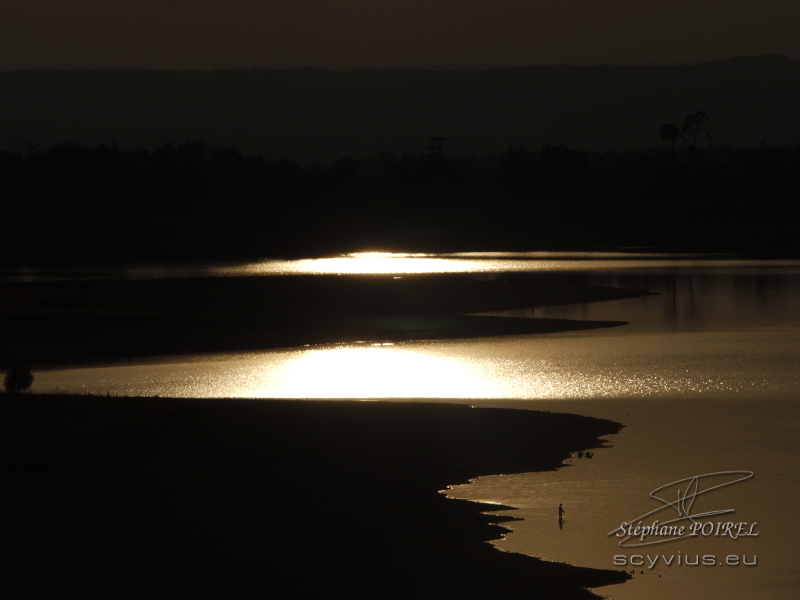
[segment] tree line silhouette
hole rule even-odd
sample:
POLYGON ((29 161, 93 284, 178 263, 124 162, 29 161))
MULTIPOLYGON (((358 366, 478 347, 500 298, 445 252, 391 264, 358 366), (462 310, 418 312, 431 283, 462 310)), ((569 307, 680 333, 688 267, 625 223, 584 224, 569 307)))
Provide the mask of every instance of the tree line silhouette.
MULTIPOLYGON (((248 253, 318 250, 311 239, 323 240, 322 248, 356 242, 433 246, 481 244, 531 246, 530 234, 538 232, 540 242, 552 243, 561 230, 563 242, 595 242, 596 235, 582 235, 590 227, 605 227, 609 244, 675 240, 676 227, 688 232, 698 220, 724 217, 726 224, 754 242, 775 237, 754 229, 753 217, 779 220, 796 216, 800 186, 800 146, 734 147, 712 143, 708 116, 700 111, 687 117, 682 128, 667 124, 655 133, 663 144, 633 151, 594 153, 552 144, 532 151, 521 145, 509 145, 504 151, 482 156, 461 156, 451 152, 451 140, 438 136, 421 141, 419 153, 384 153, 361 158, 345 157, 327 165, 245 154, 235 146, 213 146, 201 141, 163 145, 151 150, 125 150, 114 144, 87 147, 70 140, 42 150, 31 146, 27 154, 0 150, 0 209, 6 221, 60 223, 91 222, 136 224, 144 231, 154 219, 187 224, 202 218, 210 223, 205 229, 188 226, 168 231, 172 237, 203 235, 203 244, 215 253, 215 236, 234 237, 256 223, 270 238, 248 244, 248 253), (226 230, 221 217, 240 219, 226 230)), ((720 233, 696 231, 691 238, 713 247, 720 233)), ((22 244, 21 235, 10 235, 5 244, 22 244)), ((243 252, 242 242, 235 243, 225 253, 243 252)), ((103 236, 99 225, 91 233, 103 236)))
POLYGON ((667 124, 661 127, 659 131, 659 135, 663 141, 669 143, 671 152, 670 157, 673 165, 675 161, 676 142, 680 141, 681 143, 686 144, 689 151, 689 164, 692 164, 694 156, 699 151, 698 146, 698 142, 700 138, 704 137, 711 141, 713 140, 709 129, 710 120, 709 116, 703 111, 699 111, 685 117, 681 130, 673 123, 667 124))
POLYGON ((462 194, 462 201, 491 199, 493 206, 581 199, 609 200, 634 197, 644 203, 659 198, 693 196, 794 195, 800 193, 800 146, 745 148, 711 144, 700 150, 699 137, 711 139, 707 115, 701 112, 687 117, 682 129, 670 123, 657 132, 666 145, 624 152, 592 153, 552 144, 533 151, 522 145, 510 145, 503 152, 482 156, 462 156, 446 154, 447 138, 436 137, 428 139, 428 153, 398 155, 385 153, 363 158, 345 157, 330 164, 302 164, 290 159, 271 160, 259 155, 246 155, 234 146, 212 146, 200 141, 163 145, 152 150, 123 150, 114 145, 87 147, 71 140, 45 149, 32 148, 27 155, 0 150, 0 192, 5 216, 32 216, 59 219, 234 213, 252 214, 305 212, 309 207, 330 210, 358 200, 376 202, 405 199, 413 205, 415 197, 423 196, 427 205, 434 198, 449 206, 452 193, 462 194), (496 190, 513 191, 511 198, 497 195, 496 190))

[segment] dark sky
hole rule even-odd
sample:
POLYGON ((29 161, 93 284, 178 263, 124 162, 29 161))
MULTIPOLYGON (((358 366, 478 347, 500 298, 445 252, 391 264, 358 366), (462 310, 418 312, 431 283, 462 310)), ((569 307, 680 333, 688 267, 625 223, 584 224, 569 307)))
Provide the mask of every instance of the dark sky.
POLYGON ((162 68, 197 69, 310 66, 336 68, 392 67, 465 68, 551 64, 664 64, 704 62, 736 56, 778 53, 800 60, 800 0, 282 0, 3 0, 0 28, 0 69, 43 68, 162 68))

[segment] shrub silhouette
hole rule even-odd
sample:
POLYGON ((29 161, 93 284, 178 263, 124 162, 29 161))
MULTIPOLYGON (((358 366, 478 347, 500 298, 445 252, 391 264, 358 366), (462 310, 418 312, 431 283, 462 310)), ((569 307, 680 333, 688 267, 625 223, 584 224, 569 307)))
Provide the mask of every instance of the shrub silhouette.
POLYGON ((689 154, 689 164, 691 165, 694 154, 699 151, 697 146, 698 138, 702 136, 706 137, 710 141, 714 141, 710 131, 710 118, 705 112, 699 111, 692 115, 686 116, 683 124, 682 133, 684 141, 688 142, 689 154))
POLYGON ((675 147, 677 141, 685 141, 686 137, 682 134, 680 129, 674 124, 670 123, 671 124, 666 124, 660 128, 658 132, 659 136, 663 141, 671 144, 671 150, 670 161, 674 166, 675 160, 675 147))
POLYGON ((30 368, 26 366, 16 366, 9 369, 4 379, 4 386, 7 392, 12 393, 18 393, 24 391, 29 390, 33 382, 34 377, 30 370, 30 368))

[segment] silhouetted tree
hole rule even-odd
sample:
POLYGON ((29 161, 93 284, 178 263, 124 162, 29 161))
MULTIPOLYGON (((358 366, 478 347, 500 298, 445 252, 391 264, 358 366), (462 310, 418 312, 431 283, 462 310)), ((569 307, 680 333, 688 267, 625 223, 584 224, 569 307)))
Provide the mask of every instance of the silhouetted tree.
POLYGON ((709 116, 702 110, 694 114, 686 116, 683 124, 682 133, 689 143, 689 164, 692 164, 694 152, 697 151, 697 141, 700 136, 705 136, 710 141, 713 139, 709 131, 710 120, 709 116))
POLYGON ((502 175, 514 177, 523 173, 527 167, 529 167, 532 161, 532 153, 526 149, 525 144, 518 146, 511 144, 506 151, 501 154, 498 159, 498 163, 502 175))
POLYGON ((671 163, 675 164, 675 146, 677 141, 684 141, 685 139, 680 130, 675 124, 669 123, 671 124, 666 124, 661 127, 658 132, 660 138, 665 142, 671 144, 671 163))
POLYGON ((12 393, 18 393, 30 389, 34 379, 29 367, 25 366, 14 366, 7 371, 4 380, 4 386, 7 392, 12 393))
POLYGON ((448 142, 447 138, 441 137, 432 137, 427 140, 428 144, 427 149, 434 154, 440 158, 443 156, 444 148, 448 142))

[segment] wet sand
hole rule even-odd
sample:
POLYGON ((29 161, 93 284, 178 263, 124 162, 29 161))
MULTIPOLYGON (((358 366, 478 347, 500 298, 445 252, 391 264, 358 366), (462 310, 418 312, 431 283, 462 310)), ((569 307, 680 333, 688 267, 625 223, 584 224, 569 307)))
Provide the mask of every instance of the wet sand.
POLYGON ((324 597, 336 593, 363 598, 593 598, 585 589, 625 581, 626 574, 544 562, 527 556, 498 552, 485 542, 501 535, 498 518, 480 514, 480 505, 448 499, 437 491, 479 475, 554 469, 572 452, 600 446, 602 437, 620 430, 617 423, 574 415, 421 403, 314 401, 193 400, 29 395, 0 395, 3 488, 1 494, 7 516, 3 544, 12 551, 2 587, 9 597, 185 597, 196 594, 224 597, 324 597))

